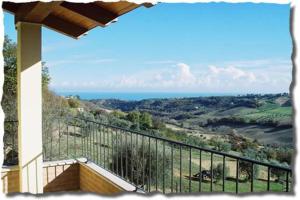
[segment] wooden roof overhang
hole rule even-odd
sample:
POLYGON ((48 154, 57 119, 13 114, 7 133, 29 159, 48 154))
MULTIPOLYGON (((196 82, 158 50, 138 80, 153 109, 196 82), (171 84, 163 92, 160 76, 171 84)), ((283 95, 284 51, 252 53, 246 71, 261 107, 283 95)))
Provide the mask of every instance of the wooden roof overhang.
POLYGON ((77 39, 78 38, 97 26, 104 27, 117 20, 118 17, 141 6, 152 7, 151 3, 138 4, 125 1, 111 2, 107 2, 97 1, 89 3, 76 3, 63 1, 41 2, 39 1, 23 3, 16 3, 4 1, 2 5, 3 9, 11 13, 15 16, 15 23, 20 22, 24 22, 37 23, 54 30, 77 39))

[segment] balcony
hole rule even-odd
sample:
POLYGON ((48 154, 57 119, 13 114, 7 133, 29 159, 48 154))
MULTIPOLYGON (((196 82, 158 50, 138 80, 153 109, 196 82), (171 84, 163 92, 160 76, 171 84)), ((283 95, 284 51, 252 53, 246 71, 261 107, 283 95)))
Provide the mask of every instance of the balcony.
MULTIPOLYGON (((44 192, 75 191, 93 192, 103 194, 112 194, 127 191, 137 191, 142 193, 159 192, 164 194, 177 193, 213 192, 239 193, 262 192, 292 192, 292 169, 278 166, 225 153, 186 144, 164 138, 148 133, 134 131, 90 120, 77 118, 64 118, 52 117, 50 125, 43 127, 43 157, 44 161, 43 172, 44 192)), ((2 169, 2 181, 5 187, 3 193, 18 192, 18 168, 12 166, 2 169)), ((5 156, 5 162, 9 165, 16 164, 15 154, 17 150, 15 145, 16 137, 7 134, 14 134, 9 129, 15 130, 14 126, 17 122, 11 121, 6 123, 6 143, 14 153, 5 156)))

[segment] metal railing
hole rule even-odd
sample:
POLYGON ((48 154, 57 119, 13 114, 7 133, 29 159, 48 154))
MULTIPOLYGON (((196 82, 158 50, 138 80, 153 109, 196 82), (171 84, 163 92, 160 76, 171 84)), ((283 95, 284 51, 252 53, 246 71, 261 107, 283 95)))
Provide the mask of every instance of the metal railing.
POLYGON ((4 127, 3 146, 4 158, 3 165, 17 165, 18 163, 18 144, 17 137, 18 125, 18 121, 12 120, 7 120, 5 121, 4 122, 4 127))
POLYGON ((268 191, 277 192, 290 192, 292 189, 292 169, 279 166, 209 149, 182 143, 153 135, 114 126, 90 120, 74 118, 66 119, 53 118, 49 132, 43 136, 44 150, 44 160, 55 160, 84 157, 104 168, 112 173, 142 189, 147 192, 178 193, 189 192, 232 192, 236 193, 253 192, 264 192, 268 191))

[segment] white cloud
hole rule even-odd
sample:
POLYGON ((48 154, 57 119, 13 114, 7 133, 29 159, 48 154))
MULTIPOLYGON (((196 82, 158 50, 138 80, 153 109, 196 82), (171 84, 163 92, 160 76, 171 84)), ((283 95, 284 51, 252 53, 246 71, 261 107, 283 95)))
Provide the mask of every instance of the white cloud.
POLYGON ((196 79, 195 77, 190 70, 190 66, 184 63, 178 63, 177 66, 179 69, 178 77, 174 77, 178 79, 179 83, 184 84, 192 84, 194 83, 196 79))
MULTIPOLYGON (((72 82, 63 83, 59 84, 55 84, 56 89, 60 87, 64 89, 68 88, 73 90, 80 89, 86 89, 102 91, 111 91, 115 90, 122 91, 159 91, 182 92, 233 92, 242 93, 259 92, 263 93, 272 92, 284 92, 288 91, 292 78, 291 66, 288 64, 279 66, 273 69, 270 67, 252 68, 238 67, 233 64, 229 65, 224 64, 221 66, 212 65, 199 67, 191 66, 185 63, 181 62, 174 65, 171 64, 163 67, 152 69, 143 69, 134 73, 119 75, 115 75, 109 79, 108 76, 103 75, 107 79, 93 80, 91 82, 77 81, 76 83, 72 82)), ((266 62, 262 63, 264 67, 266 62)))
POLYGON ((230 79, 236 80, 241 79, 247 80, 251 82, 255 81, 256 80, 256 76, 253 72, 249 72, 245 70, 243 70, 233 66, 226 67, 222 67, 210 66, 209 68, 212 76, 218 76, 227 77, 230 79))

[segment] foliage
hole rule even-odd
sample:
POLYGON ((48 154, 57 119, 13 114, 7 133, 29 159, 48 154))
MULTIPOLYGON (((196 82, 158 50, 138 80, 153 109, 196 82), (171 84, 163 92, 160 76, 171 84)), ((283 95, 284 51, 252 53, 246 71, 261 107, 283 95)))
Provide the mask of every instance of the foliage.
POLYGON ((80 105, 80 101, 76 99, 70 98, 69 97, 68 102, 69 106, 72 108, 78 108, 80 105))
POLYGON ((4 80, 3 91, 2 102, 1 102, 3 110, 5 114, 5 117, 9 119, 9 120, 13 120, 17 119, 17 101, 16 103, 17 97, 17 70, 16 49, 16 43, 15 43, 5 35, 3 47, 4 67, 4 80))
MULTIPOLYGON (((272 168, 270 169, 271 175, 271 176, 275 176, 276 180, 276 181, 285 180, 286 176, 285 178, 286 172, 277 168, 272 168)), ((270 164, 277 166, 289 167, 288 166, 288 164, 287 163, 281 164, 277 161, 276 160, 272 160, 271 159, 270 164)))
POLYGON ((152 116, 150 114, 146 112, 142 112, 140 118, 140 127, 145 130, 148 129, 152 128, 153 124, 152 120, 152 116))
POLYGON ((139 123, 140 119, 140 112, 138 111, 131 111, 133 112, 129 112, 127 116, 127 119, 133 123, 135 124, 139 123))
MULTIPOLYGON (((133 144, 117 144, 113 145, 118 149, 114 149, 113 160, 111 166, 116 173, 122 174, 130 179, 133 178, 132 180, 135 184, 139 186, 143 186, 143 181, 146 185, 150 181, 154 181, 157 173, 158 173, 159 177, 165 176, 165 177, 169 176, 169 172, 165 170, 165 174, 162 170, 163 168, 163 154, 161 146, 159 145, 157 153, 157 158, 159 162, 156 162, 156 157, 155 146, 151 145, 150 151, 146 147, 143 151, 142 145, 140 145, 142 141, 138 139, 138 146, 136 142, 136 135, 133 138, 133 144), (145 181, 142 180, 144 175, 145 181), (151 175, 149 175, 151 170, 151 175)), ((165 169, 169 168, 171 163, 170 157, 169 153, 165 152, 165 160, 164 165, 165 169)), ((120 137, 118 137, 113 140, 120 142, 120 137)))
MULTIPOLYGON (((252 175, 252 163, 245 161, 239 161, 239 172, 240 176, 244 177, 244 179, 248 181, 249 180, 251 179, 252 175)), ((259 172, 259 166, 255 165, 253 167, 253 176, 256 177, 258 176, 259 172)))
MULTIPOLYGON (((16 43, 11 40, 6 34, 5 37, 3 46, 4 68, 4 76, 3 95, 1 104, 5 114, 6 118, 10 119, 11 120, 17 120, 17 54, 17 47, 16 43)), ((43 89, 47 89, 51 79, 49 73, 48 69, 44 62, 42 64, 42 83, 43 89)))
POLYGON ((227 152, 231 150, 231 144, 225 141, 218 137, 212 137, 210 140, 210 145, 211 145, 218 151, 220 151, 227 152))
POLYGON ((215 166, 214 164, 213 169, 213 174, 214 180, 215 178, 217 182, 221 180, 223 177, 224 176, 226 178, 228 174, 229 170, 229 168, 227 167, 224 168, 224 175, 223 172, 223 165, 224 164, 220 163, 219 164, 215 166))
POLYGON ((110 114, 117 118, 124 119, 125 119, 126 114, 120 110, 115 110, 110 114))

